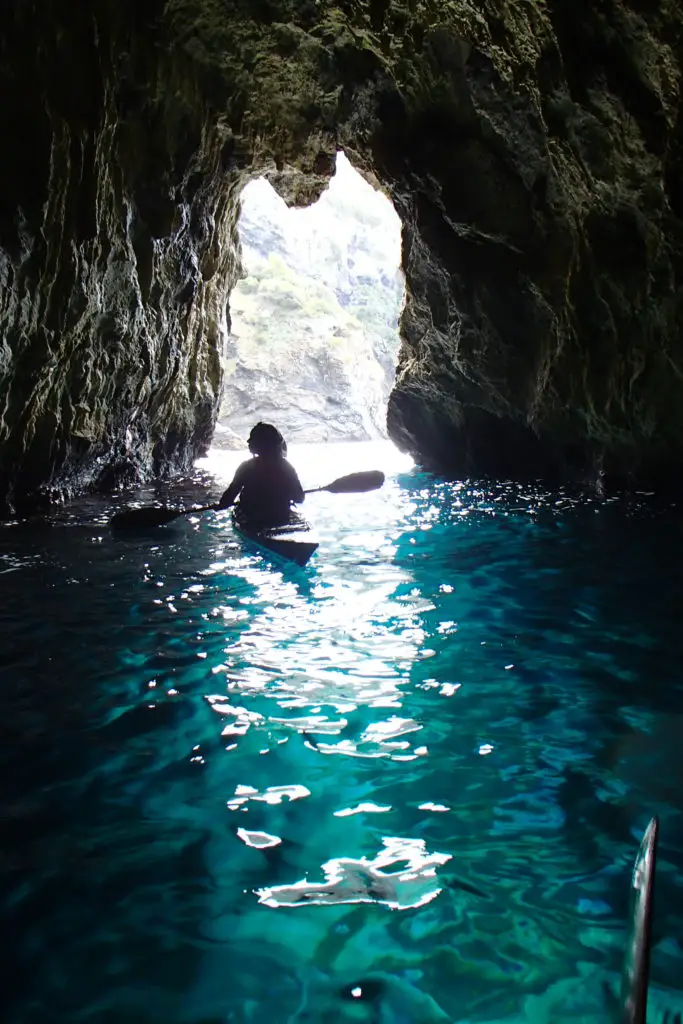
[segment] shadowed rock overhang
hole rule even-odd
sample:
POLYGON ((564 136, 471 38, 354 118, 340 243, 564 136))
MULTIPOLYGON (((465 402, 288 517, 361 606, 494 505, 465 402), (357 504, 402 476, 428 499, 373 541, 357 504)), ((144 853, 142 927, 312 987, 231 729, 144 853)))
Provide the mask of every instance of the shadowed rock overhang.
POLYGON ((656 482, 677 471, 683 439, 683 354, 680 336, 683 246, 682 15, 675 0, 421 0, 331 3, 315 0, 98 0, 12 1, 3 8, 0 30, 0 404, 0 501, 9 509, 89 488, 105 488, 186 470, 210 442, 221 388, 221 357, 229 326, 229 294, 241 271, 236 224, 241 190, 248 179, 264 173, 289 204, 308 204, 327 186, 337 148, 391 198, 403 224, 403 262, 407 293, 397 378, 388 409, 389 434, 428 468, 451 474, 656 482))

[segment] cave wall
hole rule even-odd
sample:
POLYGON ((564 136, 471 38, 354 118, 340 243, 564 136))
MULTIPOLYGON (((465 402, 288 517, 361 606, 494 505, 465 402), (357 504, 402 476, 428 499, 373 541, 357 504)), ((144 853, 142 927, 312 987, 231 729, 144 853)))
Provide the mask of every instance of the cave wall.
POLYGON ((0 498, 17 507, 91 486, 106 488, 189 466, 197 450, 210 439, 220 381, 220 350, 225 329, 226 292, 236 275, 234 206, 220 176, 223 142, 192 84, 153 41, 153 11, 143 21, 135 4, 96 5, 96 17, 84 6, 19 3, 3 26, 0 79, 7 102, 0 110, 0 129, 4 143, 0 166, 0 332, 3 342, 0 364, 0 498))
POLYGON ((221 385, 220 359, 229 324, 229 292, 241 270, 236 226, 241 186, 264 171, 288 202, 304 204, 317 198, 333 171, 336 147, 389 193, 402 220, 407 300, 402 322, 403 348, 387 418, 391 435, 426 465, 445 472, 657 479, 677 468, 683 439, 683 355, 678 333, 683 227, 681 62, 683 18, 674 0, 418 0, 330 3, 325 0, 82 0, 12 0, 2 8, 0 31, 0 334, 0 502, 11 509, 88 487, 106 488, 185 470, 210 441, 221 385))
POLYGON ((395 131, 384 136, 395 163, 410 152, 409 178, 416 187, 396 204, 405 224, 404 262, 411 295, 402 324, 405 341, 398 383, 389 409, 390 432, 413 450, 422 449, 431 465, 457 473, 489 473, 499 476, 543 476, 587 482, 660 484, 678 476, 683 437, 681 409, 683 356, 680 339, 683 192, 681 72, 683 11, 673 2, 550 0, 546 3, 482 4, 475 32, 438 29, 426 36, 414 64, 424 105, 412 98, 409 115, 397 111, 405 130, 399 147, 395 131), (443 102, 435 105, 430 82, 438 82, 443 102))

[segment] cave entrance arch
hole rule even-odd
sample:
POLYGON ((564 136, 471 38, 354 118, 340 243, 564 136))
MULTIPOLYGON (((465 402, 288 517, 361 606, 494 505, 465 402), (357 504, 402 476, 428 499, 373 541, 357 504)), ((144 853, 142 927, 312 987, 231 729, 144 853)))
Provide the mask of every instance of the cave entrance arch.
POLYGON ((264 177, 250 181, 243 190, 241 215, 238 223, 244 274, 230 295, 230 327, 224 362, 224 388, 213 446, 244 449, 244 439, 255 421, 262 419, 276 423, 288 440, 295 443, 347 442, 387 439, 386 408, 394 379, 400 341, 398 324, 405 297, 405 281, 401 266, 401 223, 389 198, 371 186, 355 169, 341 150, 328 188, 316 203, 306 208, 289 208, 264 177))

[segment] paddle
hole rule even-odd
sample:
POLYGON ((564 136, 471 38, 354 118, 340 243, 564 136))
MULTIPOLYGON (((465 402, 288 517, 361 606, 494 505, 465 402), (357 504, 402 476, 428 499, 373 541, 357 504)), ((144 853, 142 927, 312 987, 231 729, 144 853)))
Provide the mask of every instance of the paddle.
MULTIPOLYGON (((110 521, 110 526, 118 529, 139 528, 162 526, 183 515, 193 514, 220 509, 216 503, 207 506, 184 509, 172 509, 165 507, 149 506, 124 510, 115 514, 110 521)), ((307 494, 325 491, 332 493, 361 493, 376 489, 383 485, 386 476, 380 471, 355 472, 339 478, 328 485, 304 491, 307 494)))
POLYGON ((327 486, 310 489, 305 491, 306 494, 324 491, 335 493, 361 493, 380 488, 385 480, 385 474, 380 471, 364 471, 350 474, 339 478, 327 486))
POLYGON ((186 509, 174 509, 166 507, 149 506, 124 510, 115 514, 110 521, 110 526, 117 529, 142 528, 161 526, 170 522, 182 515, 212 510, 218 510, 218 504, 186 509))

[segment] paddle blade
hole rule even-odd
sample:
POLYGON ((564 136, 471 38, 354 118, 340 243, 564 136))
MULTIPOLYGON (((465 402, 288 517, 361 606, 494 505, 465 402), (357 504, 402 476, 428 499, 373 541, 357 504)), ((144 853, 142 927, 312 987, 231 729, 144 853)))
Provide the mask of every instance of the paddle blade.
POLYGON ((173 520, 182 514, 182 510, 172 509, 165 507, 148 506, 124 510, 115 514, 110 521, 110 527, 117 529, 126 529, 145 528, 161 526, 173 520))
POLYGON ((334 481, 329 485, 320 489, 333 493, 361 493, 377 489, 381 487, 385 481, 385 474, 380 471, 367 471, 354 473, 341 477, 334 481))

